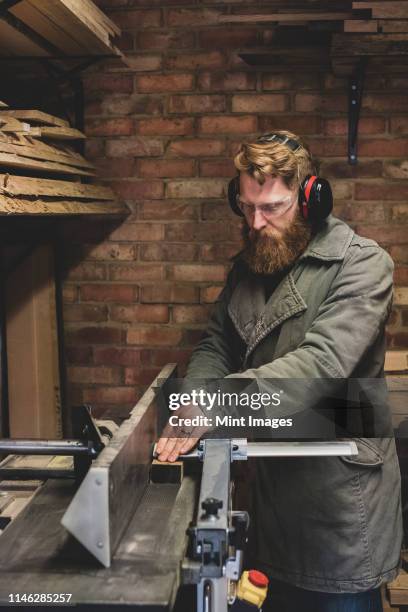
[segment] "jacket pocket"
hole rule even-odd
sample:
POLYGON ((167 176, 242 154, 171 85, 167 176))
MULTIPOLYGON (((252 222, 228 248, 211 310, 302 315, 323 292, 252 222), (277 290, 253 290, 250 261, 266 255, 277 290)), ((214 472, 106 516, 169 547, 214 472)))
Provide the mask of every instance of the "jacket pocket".
POLYGON ((345 463, 355 465, 359 467, 373 468, 382 466, 384 462, 384 452, 376 443, 373 439, 367 438, 354 438, 358 449, 358 455, 354 456, 341 456, 340 459, 345 463))

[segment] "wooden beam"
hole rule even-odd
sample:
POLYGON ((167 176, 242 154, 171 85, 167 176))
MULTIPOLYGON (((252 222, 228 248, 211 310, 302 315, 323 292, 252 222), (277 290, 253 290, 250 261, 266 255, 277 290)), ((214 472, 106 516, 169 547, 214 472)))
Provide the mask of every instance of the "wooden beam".
POLYGON ((5 103, 1 101, 0 102, 0 108, 3 109, 8 108, 8 105, 5 103))
POLYGON ((361 32, 376 33, 378 30, 378 22, 375 20, 360 20, 357 19, 353 20, 344 20, 344 32, 361 32))
POLYGON ((359 1, 352 3, 352 8, 357 10, 362 9, 371 9, 373 18, 387 18, 391 19, 402 18, 408 18, 408 3, 404 1, 392 1, 388 2, 378 1, 363 2, 359 1))
POLYGON ((340 21, 353 18, 353 13, 349 12, 337 12, 339 13, 322 12, 294 13, 275 13, 266 15, 262 14, 253 15, 249 14, 233 15, 221 15, 218 19, 218 23, 240 23, 244 24, 249 23, 279 22, 304 21, 340 21))
POLYGON ((70 127, 68 121, 54 116, 39 110, 2 110, 0 113, 0 117, 14 117, 21 120, 38 124, 42 125, 46 125, 58 127, 70 127))
MULTIPOLYGON (((94 173, 72 166, 48 161, 42 161, 20 156, 20 155, 4 153, 0 151, 0 166, 4 172, 4 167, 11 168, 15 168, 31 170, 38 170, 38 171, 59 173, 73 175, 90 176, 94 173)), ((0 150, 1 148, 1 142, 0 144, 0 150)))
POLYGON ((77 183, 66 181, 53 180, 40 178, 13 176, 6 174, 0 174, 0 193, 10 196, 45 196, 83 199, 106 200, 111 200, 115 199, 114 193, 110 188, 93 185, 77 183))
POLYGON ((350 56, 354 57, 363 55, 368 56, 408 55, 408 34, 334 34, 332 40, 332 45, 331 52, 332 56, 339 56, 343 57, 350 56))
POLYGON ((396 350, 394 351, 387 351, 386 354, 384 370, 388 372, 395 371, 408 371, 408 351, 400 350, 396 350))
POLYGON ((81 140, 86 138, 85 134, 74 128, 62 127, 53 127, 43 126, 40 128, 40 132, 39 136, 45 138, 49 138, 57 140, 81 140))
POLYGON ((54 163, 57 163, 87 170, 90 174, 94 174, 94 166, 79 154, 76 152, 65 150, 61 150, 51 145, 45 144, 38 140, 20 135, 18 141, 12 135, 4 134, 0 131, 0 152, 15 155, 32 159, 36 159, 54 163))
POLYGON ((117 201, 102 201, 84 202, 76 200, 63 200, 47 201, 39 199, 35 200, 22 199, 18 198, 10 198, 6 196, 0 195, 0 215, 21 215, 36 216, 69 215, 91 215, 123 216, 127 215, 129 211, 125 204, 117 201))
POLYGON ((408 20, 378 20, 379 30, 385 33, 408 32, 408 20))

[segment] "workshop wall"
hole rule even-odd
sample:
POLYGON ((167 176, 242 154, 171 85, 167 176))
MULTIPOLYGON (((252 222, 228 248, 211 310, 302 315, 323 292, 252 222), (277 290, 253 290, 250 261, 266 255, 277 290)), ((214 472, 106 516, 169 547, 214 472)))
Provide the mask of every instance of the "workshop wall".
POLYGON ((268 130, 287 128, 303 136, 321 161, 321 174, 331 180, 335 196, 335 212, 361 234, 376 240, 391 254, 395 262, 396 301, 388 329, 388 346, 393 349, 408 347, 408 241, 407 228, 408 126, 407 99, 408 78, 397 61, 386 69, 370 68, 366 79, 359 133, 359 163, 353 167, 347 162, 347 76, 333 75, 328 57, 299 63, 276 61, 275 67, 250 67, 239 58, 236 50, 266 44, 274 37, 271 25, 217 25, 218 15, 232 11, 261 12, 271 4, 257 1, 193 2, 186 0, 99 0, 99 4, 124 31, 120 44, 130 63, 129 69, 112 59, 86 72, 86 156, 97 164, 100 178, 110 183, 132 211, 128 219, 115 227, 97 221, 70 223, 64 308, 70 400, 92 402, 98 412, 130 408, 164 363, 172 361, 185 364, 193 346, 197 343, 229 268, 228 258, 239 250, 240 222, 228 209, 225 199, 226 184, 235 173, 231 158, 242 140, 268 130))

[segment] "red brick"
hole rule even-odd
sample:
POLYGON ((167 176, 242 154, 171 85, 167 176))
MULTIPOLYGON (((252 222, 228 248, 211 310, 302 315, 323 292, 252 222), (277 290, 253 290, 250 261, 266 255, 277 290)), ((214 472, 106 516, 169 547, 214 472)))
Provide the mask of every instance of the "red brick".
POLYGON ((259 117, 259 132, 271 132, 274 130, 287 129, 292 132, 299 135, 306 134, 317 134, 321 132, 321 126, 322 122, 321 117, 309 115, 305 116, 289 115, 280 115, 276 116, 272 115, 259 117))
POLYGON ((133 49, 134 40, 132 34, 124 31, 121 34, 116 40, 116 43, 119 49, 124 52, 128 51, 133 49))
POLYGON ((78 297, 78 286, 76 285, 65 284, 63 287, 63 302, 66 303, 72 303, 77 301, 78 297))
POLYGON ((131 136, 134 132, 134 123, 133 119, 126 117, 116 117, 118 118, 88 120, 85 131, 88 136, 131 136))
POLYGON ((218 51, 213 51, 205 53, 189 53, 167 54, 165 61, 166 68, 172 70, 181 70, 185 69, 190 70, 195 70, 198 68, 218 68, 224 65, 225 59, 222 53, 218 51))
POLYGON ((136 304, 138 305, 118 306, 111 306, 110 317, 113 320, 125 322, 161 323, 167 323, 169 320, 169 310, 167 305, 144 305, 136 304))
POLYGON ((202 261, 219 263, 220 262, 228 261, 242 249, 242 245, 239 243, 221 244, 205 244, 201 245, 200 258, 202 261))
POLYGON ((136 77, 136 83, 137 91, 147 93, 175 92, 180 91, 187 91, 193 89, 193 75, 177 73, 178 74, 160 75, 145 75, 136 77))
POLYGON ((194 264, 190 265, 175 265, 173 271, 173 279, 181 281, 207 282, 218 281, 224 281, 225 277, 225 268, 221 265, 205 265, 194 264))
POLYGON ((255 113, 260 112, 282 112, 288 109, 288 97, 283 94, 251 94, 247 95, 236 95, 232 97, 232 112, 251 112, 255 113))
POLYGON ((197 206, 189 200, 171 200, 167 199, 160 201, 145 201, 140 205, 139 210, 140 219, 147 220, 154 220, 158 221, 165 220, 190 220, 197 219, 199 210, 197 206))
POLYGON ((66 347, 64 353, 69 364, 92 364, 92 348, 85 346, 69 346, 71 347, 66 347))
POLYGON ((66 340, 68 345, 71 344, 75 345, 80 344, 119 344, 123 341, 124 333, 121 329, 113 327, 91 327, 87 326, 85 327, 80 327, 68 329, 66 335, 66 340))
POLYGON ((204 113, 213 112, 217 113, 226 111, 226 101, 225 96, 217 95, 176 95, 170 97, 169 106, 169 113, 204 113))
POLYGON ((131 344, 147 346, 175 346, 179 344, 182 338, 182 331, 173 327, 160 326, 150 327, 142 327, 140 326, 136 328, 130 328, 127 333, 127 343, 131 344))
POLYGON ((335 215, 347 222, 362 223, 385 223, 387 220, 383 204, 379 202, 363 202, 365 203, 349 201, 343 202, 335 200, 334 211, 335 215))
POLYGON ((222 290, 222 286, 210 286, 208 287, 200 288, 200 302, 205 304, 212 303, 216 302, 222 290))
POLYGON ((225 149, 225 144, 223 141, 210 139, 190 139, 188 140, 185 139, 171 142, 168 148, 169 153, 184 157, 188 157, 192 156, 196 157, 203 156, 214 156, 222 154, 225 149))
POLYGON ((407 192, 407 186, 404 184, 387 182, 382 184, 376 183, 356 183, 355 188, 355 198, 358 200, 406 200, 407 192))
MULTIPOLYGON (((273 74, 262 74, 262 89, 267 91, 268 90, 274 90, 291 89, 292 85, 292 76, 288 74, 273 74)), ((296 87, 298 86, 298 82, 296 80, 296 87)))
POLYGON ((106 242, 102 244, 93 246, 91 245, 84 245, 84 254, 87 259, 91 259, 108 261, 112 260, 119 261, 127 261, 135 259, 135 248, 131 245, 118 244, 111 242, 106 242))
POLYGON ((110 280, 117 281, 129 281, 133 282, 149 280, 162 280, 164 277, 164 267, 160 265, 144 264, 131 264, 127 265, 110 265, 110 280))
MULTIPOLYGON (((347 157, 347 139, 344 137, 332 137, 334 138, 325 137, 323 138, 309 138, 308 143, 311 153, 319 158, 336 156, 337 157, 347 157)), ((361 149, 360 147, 361 143, 359 140, 359 155, 361 155, 361 149)))
MULTIPOLYGON (((385 123, 385 119, 381 117, 366 117, 361 119, 360 117, 358 129, 360 134, 380 134, 385 132, 386 128, 385 123)), ((339 134, 343 135, 348 134, 348 118, 331 118, 325 120, 324 132, 329 135, 335 135, 339 134)))
POLYGON ((383 158, 384 157, 395 157, 408 155, 408 139, 398 139, 395 138, 391 139, 371 139, 367 140, 359 139, 358 152, 360 156, 375 157, 383 158))
POLYGON ((254 90, 256 86, 256 75, 252 72, 214 72, 205 71, 198 75, 198 89, 206 91, 236 92, 237 91, 254 90))
POLYGON ((94 347, 94 360, 95 364, 112 365, 127 365, 140 366, 142 362, 141 357, 142 353, 139 349, 108 347, 94 347))
POLYGON ((199 35, 199 42, 200 46, 206 49, 218 49, 229 48, 238 49, 241 47, 250 46, 256 44, 258 40, 258 33, 259 29, 257 27, 251 28, 247 28, 233 26, 229 27, 203 30, 199 35))
MULTIPOLYGON (((405 225, 408 221, 408 205, 404 202, 403 204, 399 204, 394 206, 392 206, 391 219, 394 222, 398 222, 405 223, 405 225)), ((407 246, 408 244, 408 232, 407 234, 407 246)))
POLYGON ((120 139, 107 141, 106 146, 106 156, 115 158, 116 157, 121 158, 129 156, 139 157, 148 156, 159 156, 163 154, 164 150, 164 145, 162 141, 157 139, 147 139, 139 137, 134 137, 130 139, 120 139))
POLYGON ((99 74, 94 74, 85 76, 84 83, 85 90, 88 95, 92 92, 102 93, 106 92, 121 93, 131 93, 133 90, 133 77, 129 75, 111 75, 101 73, 99 74))
MULTIPOLYGON (((394 281, 395 285, 401 285, 405 286, 408 285, 408 267, 397 267, 394 272, 394 281)), ((405 249, 407 248, 405 244, 405 249)))
POLYGON ((141 222, 139 223, 123 223, 118 229, 114 230, 110 237, 112 240, 137 241, 159 241, 164 239, 164 225, 160 224, 148 223, 141 222))
POLYGON ((212 221, 221 219, 226 220, 234 224, 239 223, 238 219, 232 211, 228 203, 223 199, 219 200, 203 202, 201 206, 201 216, 202 220, 207 221, 207 220, 212 221))
POLYGON ((143 198, 161 198, 164 194, 164 187, 162 181, 157 180, 153 181, 137 180, 124 180, 122 181, 111 181, 110 184, 113 190, 121 197, 128 200, 137 200, 143 198))
POLYGON ((162 283, 159 285, 153 285, 143 286, 141 290, 141 302, 146 303, 193 303, 198 302, 198 288, 191 285, 176 285, 173 283, 166 285, 162 283))
POLYGON ((179 49, 193 48, 195 44, 194 32, 183 30, 181 31, 142 32, 137 37, 137 48, 146 50, 155 49, 162 51, 169 49, 181 48, 179 49))
POLYGON ((396 333, 391 336, 391 344, 392 348, 397 349, 406 349, 406 348, 408 344, 408 332, 404 331, 406 332, 400 332, 396 333))
POLYGON ((222 11, 203 8, 201 7, 192 9, 190 8, 186 9, 182 8, 178 9, 170 9, 168 12, 168 26, 187 26, 196 25, 200 26, 212 24, 217 24, 219 18, 223 13, 222 11))
POLYGON ((232 159, 228 159, 226 160, 218 160, 204 161, 200 162, 200 176, 207 177, 229 177, 231 178, 236 175, 236 170, 232 159))
POLYGON ((111 283, 112 284, 87 284, 81 285, 80 290, 81 300, 84 301, 109 302, 123 303, 124 302, 133 302, 137 300, 137 288, 132 286, 115 284, 111 283))
POLYGON ((153 10, 138 10, 133 8, 129 11, 117 11, 114 15, 114 20, 120 28, 126 30, 136 28, 160 27, 161 23, 161 11, 157 9, 153 10))
MULTIPOLYGON (((178 366, 185 366, 188 362, 191 356, 191 349, 160 349, 156 348, 152 353, 152 362, 153 364, 161 367, 169 363, 177 363, 178 366)), ((178 375, 181 376, 181 372, 179 369, 178 375)))
POLYGON ((155 178, 160 177, 189 177, 194 176, 195 170, 195 164, 194 160, 169 160, 140 160, 138 164, 138 176, 150 178, 151 177, 155 178))
POLYGON ((104 280, 106 277, 106 266, 101 263, 82 262, 77 265, 69 269, 68 273, 67 278, 73 280, 104 280))
POLYGON ((200 305, 196 305, 190 306, 173 306, 173 310, 172 314, 174 322, 182 324, 187 323, 204 323, 208 321, 209 315, 209 311, 208 306, 200 305))
POLYGON ((392 133, 403 134, 408 134, 408 116, 391 116, 390 119, 390 130, 392 133))
POLYGON ((405 243, 405 245, 394 245, 390 246, 389 251, 390 254, 394 261, 395 262, 400 264, 403 263, 408 264, 408 247, 405 243))
POLYGON ((139 395, 137 389, 129 386, 125 387, 122 386, 118 387, 112 386, 114 387, 100 387, 88 389, 84 389, 83 394, 83 398, 84 402, 104 404, 115 404, 122 405, 128 403, 135 403, 137 400, 139 395))
POLYGON ((90 367, 72 366, 67 368, 67 378, 70 383, 93 383, 116 384, 121 383, 121 375, 119 370, 117 369, 106 367, 90 367))
POLYGON ((138 94, 128 95, 118 95, 116 94, 111 96, 105 96, 102 102, 102 114, 107 115, 117 115, 121 116, 126 115, 162 115, 164 106, 163 98, 149 94, 143 95, 138 94))
POLYGON ((308 94, 297 94, 295 97, 295 110, 300 112, 333 111, 347 111, 347 96, 343 94, 330 95, 308 94))
POLYGON ((66 322, 92 322, 107 321, 107 310, 105 306, 92 305, 86 304, 72 304, 68 305, 65 305, 63 309, 63 317, 66 322))
POLYGON ((140 259, 143 261, 193 261, 197 259, 197 249, 196 245, 183 243, 179 244, 170 243, 170 244, 153 244, 140 246, 140 259))
POLYGON ((347 88, 348 84, 347 78, 336 76, 332 74, 329 74, 325 76, 324 81, 324 88, 327 89, 337 89, 342 90, 343 93, 347 88))
POLYGON ((192 118, 184 117, 186 118, 177 118, 171 119, 163 118, 139 120, 137 123, 137 130, 140 134, 149 135, 174 135, 172 136, 192 135, 194 130, 194 122, 192 118))
POLYGON ((125 370, 125 384, 130 385, 138 385, 149 386, 159 373, 159 368, 137 368, 126 367, 125 370))
POLYGON ((184 329, 183 341, 184 346, 190 346, 195 347, 200 341, 204 337, 206 326, 202 326, 201 328, 189 329, 184 329))
POLYGON ((257 131, 257 119, 255 116, 245 115, 237 117, 230 117, 226 116, 214 117, 204 117, 199 120, 199 130, 201 133, 216 134, 222 133, 226 134, 235 133, 241 134, 253 132, 257 131))
POLYGON ((408 178, 408 160, 391 160, 384 163, 384 167, 383 176, 391 178, 404 179, 408 178))
POLYGON ((221 197, 225 195, 225 181, 218 179, 186 179, 184 180, 172 180, 167 182, 166 191, 166 197, 175 198, 202 198, 221 197))
POLYGON ((126 178, 133 177, 135 173, 136 164, 134 159, 130 158, 115 159, 104 157, 93 160, 97 170, 97 174, 100 179, 113 178, 126 178))
POLYGON ((374 239, 376 241, 380 244, 406 244, 407 240, 407 236, 406 227, 401 227, 400 225, 394 226, 389 225, 387 226, 361 225, 356 228, 357 233, 363 236, 374 239))
POLYGON ((368 93, 363 95, 362 100, 362 109, 376 112, 380 111, 391 112, 406 111, 407 105, 407 99, 406 95, 384 94, 376 94, 368 93))
POLYGON ((108 60, 104 62, 104 67, 107 72, 119 72, 128 71, 137 72, 156 71, 161 69, 162 65, 162 59, 161 55, 152 55, 132 53, 128 52, 126 55, 126 66, 121 59, 108 60))
POLYGON ((97 139, 87 138, 84 142, 85 151, 84 153, 86 158, 90 161, 105 155, 105 145, 103 140, 97 139))
POLYGON ((233 240, 240 237, 240 229, 235 226, 224 223, 220 223, 217 221, 205 221, 207 222, 191 223, 187 222, 183 223, 170 223, 166 225, 166 240, 172 242, 200 242, 204 241, 217 242, 224 242, 229 240, 233 240))
POLYGON ((328 179, 333 178, 374 178, 381 177, 382 171, 382 162, 378 160, 370 161, 360 160, 359 158, 357 165, 350 165, 346 159, 342 160, 330 161, 329 162, 323 161, 320 166, 320 171, 321 175, 328 179))

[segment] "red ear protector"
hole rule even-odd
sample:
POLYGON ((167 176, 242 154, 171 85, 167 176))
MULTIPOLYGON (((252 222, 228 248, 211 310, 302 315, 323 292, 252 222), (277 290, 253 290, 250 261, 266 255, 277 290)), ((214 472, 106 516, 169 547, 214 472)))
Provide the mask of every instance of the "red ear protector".
MULTIPOLYGON (((299 189, 299 205, 303 217, 311 223, 317 223, 323 220, 331 213, 333 206, 333 202, 332 191, 329 182, 325 179, 312 175, 305 177, 299 189)), ((228 188, 228 201, 234 213, 240 216, 244 216, 237 203, 237 195, 239 195, 239 176, 235 176, 229 183, 228 188)), ((274 140, 286 145, 294 152, 302 146, 296 141, 285 136, 274 134, 266 134, 257 139, 257 142, 270 142, 274 140)))

